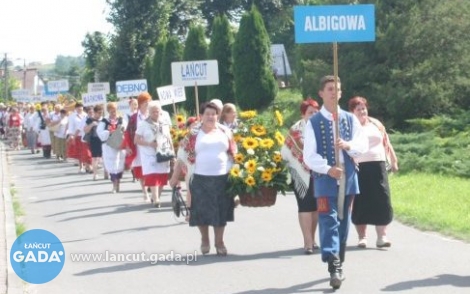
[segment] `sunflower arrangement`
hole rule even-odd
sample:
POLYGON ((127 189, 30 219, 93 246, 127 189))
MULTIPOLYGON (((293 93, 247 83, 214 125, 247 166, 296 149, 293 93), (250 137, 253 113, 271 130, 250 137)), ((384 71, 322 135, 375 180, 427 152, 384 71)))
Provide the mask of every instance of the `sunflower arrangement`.
POLYGON ((179 146, 180 141, 187 135, 188 131, 185 124, 186 120, 185 116, 181 114, 176 114, 178 115, 175 115, 173 124, 170 130, 171 137, 172 141, 175 151, 176 152, 179 146))
POLYGON ((261 187, 270 187, 284 194, 287 187, 287 171, 281 156, 280 150, 284 143, 284 137, 280 131, 283 124, 283 116, 277 109, 269 117, 260 117, 255 110, 242 111, 239 115, 240 121, 239 126, 234 132, 234 139, 237 143, 238 153, 234 155, 234 164, 230 172, 229 178, 230 184, 230 191, 233 195, 252 194, 255 198, 261 187))

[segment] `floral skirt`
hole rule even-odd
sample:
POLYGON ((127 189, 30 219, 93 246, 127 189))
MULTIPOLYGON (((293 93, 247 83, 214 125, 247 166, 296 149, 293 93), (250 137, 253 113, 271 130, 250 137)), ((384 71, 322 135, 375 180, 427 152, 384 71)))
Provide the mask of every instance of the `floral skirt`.
POLYGON ((189 187, 191 195, 191 213, 189 223, 190 226, 208 226, 206 225, 217 227, 225 226, 227 222, 234 221, 234 199, 228 195, 227 191, 228 179, 228 174, 217 176, 209 176, 194 174, 189 187))

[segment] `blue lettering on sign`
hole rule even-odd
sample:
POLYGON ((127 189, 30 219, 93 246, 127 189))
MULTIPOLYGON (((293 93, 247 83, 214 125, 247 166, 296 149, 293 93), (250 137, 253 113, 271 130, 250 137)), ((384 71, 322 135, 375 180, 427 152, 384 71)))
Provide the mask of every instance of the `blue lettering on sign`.
POLYGON ((295 33, 296 43, 314 43, 337 42, 362 42, 375 40, 375 7, 371 4, 363 5, 340 5, 318 6, 294 6, 295 33))
POLYGON ((147 91, 147 84, 145 83, 141 83, 137 84, 127 84, 117 85, 116 89, 118 93, 130 93, 143 92, 147 91))
POLYGON ((207 77, 207 63, 205 62, 201 62, 199 63, 194 63, 181 65, 181 75, 184 81, 185 80, 193 80, 202 79, 207 77))

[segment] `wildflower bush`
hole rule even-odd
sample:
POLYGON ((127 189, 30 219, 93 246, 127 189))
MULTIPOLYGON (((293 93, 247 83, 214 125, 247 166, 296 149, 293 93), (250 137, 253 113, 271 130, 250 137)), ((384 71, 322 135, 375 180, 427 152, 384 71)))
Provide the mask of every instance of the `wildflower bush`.
POLYGON ((251 194, 256 198, 261 187, 270 187, 284 194, 288 187, 287 182, 287 171, 281 155, 280 150, 284 143, 284 137, 280 130, 284 122, 282 114, 277 110, 273 111, 271 116, 259 117, 256 111, 250 110, 239 113, 240 122, 238 127, 234 132, 234 139, 237 143, 238 153, 234 155, 234 159, 235 163, 232 168, 229 176, 230 186, 229 191, 234 195, 251 194))

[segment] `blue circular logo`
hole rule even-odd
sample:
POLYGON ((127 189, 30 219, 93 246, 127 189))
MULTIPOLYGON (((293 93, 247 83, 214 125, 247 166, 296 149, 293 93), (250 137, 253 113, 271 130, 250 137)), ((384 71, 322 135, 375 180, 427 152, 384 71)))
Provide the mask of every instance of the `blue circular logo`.
POLYGON ((54 279, 61 271, 64 265, 65 259, 65 250, 60 240, 53 234, 47 230, 37 229, 33 229, 25 232, 16 239, 11 248, 10 258, 12 267, 17 275, 26 282, 33 284, 41 284, 46 283, 54 279))

